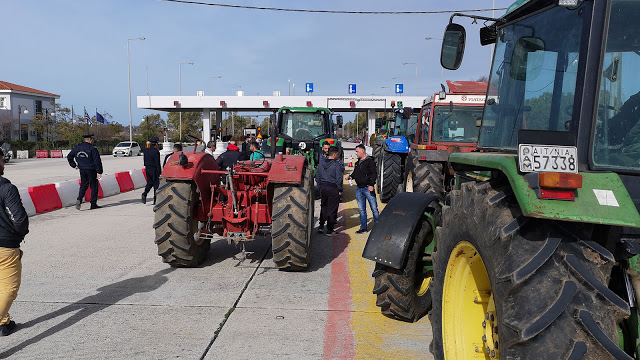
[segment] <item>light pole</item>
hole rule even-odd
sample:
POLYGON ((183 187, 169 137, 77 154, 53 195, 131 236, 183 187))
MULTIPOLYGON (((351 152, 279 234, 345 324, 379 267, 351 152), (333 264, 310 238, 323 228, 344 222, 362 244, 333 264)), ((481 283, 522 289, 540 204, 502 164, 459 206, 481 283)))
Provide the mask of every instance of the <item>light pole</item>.
POLYGON ((51 128, 50 115, 55 115, 55 112, 50 112, 50 109, 48 108, 44 108, 43 110, 45 117, 44 115, 45 122, 47 125, 47 140, 45 141, 51 141, 52 139, 51 132, 51 128))
MULTIPOLYGON (((443 77, 444 79, 444 68, 441 67, 441 84, 445 83, 444 82, 443 77)), ((440 38, 427 37, 425 37, 425 40, 442 40, 440 41, 444 40, 440 38)))
POLYGON ((295 88, 296 84, 294 82, 293 84, 293 96, 295 96, 295 88))
POLYGON ((417 88, 418 86, 418 67, 417 63, 407 62, 403 62, 402 65, 408 65, 412 64, 415 65, 416 75, 415 92, 415 96, 419 95, 418 94, 417 88))
POLYGON ((127 50, 128 72, 128 83, 129 105, 129 116, 130 124, 129 128, 130 132, 130 142, 132 142, 132 119, 131 100, 131 96, 130 75, 130 54, 129 45, 130 41, 137 40, 145 40, 145 37, 137 37, 139 38, 135 38, 127 39, 127 50))
MULTIPOLYGON (((194 62, 182 62, 180 63, 179 64, 179 96, 181 96, 181 65, 186 64, 194 65, 194 62)), ((180 108, 179 117, 179 138, 182 143, 182 112, 180 108)))
MULTIPOLYGON (((231 112, 232 128, 232 135, 230 136, 234 137, 235 135, 234 115, 234 114, 235 113, 231 112)), ((232 91, 236 88, 241 89, 242 87, 241 85, 237 85, 232 87, 232 91)))
MULTIPOLYGON (((219 79, 222 77, 220 76, 216 76, 212 77, 209 77, 209 79, 219 79)), ((213 83, 214 83, 212 80, 212 94, 213 92, 213 87, 214 89, 213 83)))
POLYGON ((288 95, 291 96, 291 81, 292 80, 288 79, 288 84, 289 90, 288 95))
POLYGON ((20 140, 22 140, 21 121, 21 114, 24 113, 26 116, 29 112, 26 106, 20 105, 18 105, 18 116, 19 124, 18 133, 20 140), (24 112, 22 111, 23 107, 24 108, 24 112))

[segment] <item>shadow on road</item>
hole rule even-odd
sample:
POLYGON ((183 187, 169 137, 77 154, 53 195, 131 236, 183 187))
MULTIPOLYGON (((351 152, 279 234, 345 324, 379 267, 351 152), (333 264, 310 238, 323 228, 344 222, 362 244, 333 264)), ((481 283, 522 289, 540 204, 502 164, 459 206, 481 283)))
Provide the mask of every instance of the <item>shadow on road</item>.
POLYGON ((165 275, 173 271, 173 268, 168 268, 159 271, 154 274, 146 276, 127 279, 97 289, 98 293, 84 298, 76 302, 54 311, 24 323, 17 325, 17 331, 31 327, 41 323, 69 313, 74 313, 73 315, 39 334, 0 353, 0 358, 6 358, 25 348, 61 331, 74 325, 80 321, 134 294, 153 291, 160 287, 169 280, 165 275))

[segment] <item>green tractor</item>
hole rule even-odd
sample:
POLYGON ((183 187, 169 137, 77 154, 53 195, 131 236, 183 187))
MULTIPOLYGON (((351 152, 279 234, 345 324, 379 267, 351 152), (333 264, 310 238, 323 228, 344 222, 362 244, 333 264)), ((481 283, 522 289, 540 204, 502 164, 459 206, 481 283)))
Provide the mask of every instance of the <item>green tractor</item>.
MULTIPOLYGON (((466 28, 453 22, 454 17, 469 17, 485 21, 486 26, 480 29, 481 44, 495 46, 477 152, 452 153, 448 161, 456 173, 453 189, 446 195, 440 215, 428 207, 434 199, 424 194, 407 195, 404 203, 391 200, 368 240, 363 256, 378 263, 405 269, 406 289, 410 300, 420 299, 419 294, 428 292, 432 303, 430 318, 433 329, 432 351, 436 359, 638 359, 640 355, 638 301, 640 293, 640 82, 637 77, 640 72, 640 0, 519 0, 499 19, 454 14, 445 31, 440 64, 453 71, 461 65, 466 39, 466 28), (389 206, 403 223, 379 227, 389 206), (435 248, 416 255, 411 252, 433 236, 435 248), (491 176, 482 180, 462 175, 482 172, 491 176), (426 290, 427 273, 430 281, 426 290)), ((408 309, 413 303, 398 303, 408 309)))
MULTIPOLYGON (((332 115, 330 110, 326 108, 302 107, 282 107, 278 111, 273 124, 278 131, 275 147, 276 153, 280 152, 290 155, 306 155, 309 165, 310 163, 315 170, 319 162, 319 158, 322 146, 326 142, 341 149, 340 158, 344 163, 344 153, 342 150, 341 142, 336 138, 336 132, 337 128, 341 128, 343 124, 343 119, 342 115, 337 115, 335 125, 332 119, 332 115)), ((271 138, 264 149, 267 155, 272 151, 271 138)))

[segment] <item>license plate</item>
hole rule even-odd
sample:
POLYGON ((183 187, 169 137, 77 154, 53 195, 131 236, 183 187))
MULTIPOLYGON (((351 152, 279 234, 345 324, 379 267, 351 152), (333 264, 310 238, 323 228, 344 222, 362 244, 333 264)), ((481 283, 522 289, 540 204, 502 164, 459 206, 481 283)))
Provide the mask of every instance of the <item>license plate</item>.
POLYGON ((578 173, 577 162, 577 148, 574 146, 559 146, 520 144, 518 150, 518 156, 519 168, 521 172, 555 172, 578 173))

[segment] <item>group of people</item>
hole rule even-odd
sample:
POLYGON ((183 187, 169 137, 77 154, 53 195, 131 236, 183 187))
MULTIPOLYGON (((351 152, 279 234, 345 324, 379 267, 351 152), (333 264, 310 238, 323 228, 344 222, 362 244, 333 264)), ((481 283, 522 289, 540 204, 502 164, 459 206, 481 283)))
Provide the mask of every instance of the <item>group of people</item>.
MULTIPOLYGON (((343 181, 344 165, 338 158, 341 149, 326 142, 323 144, 316 176, 316 182, 319 186, 321 205, 321 211, 319 221, 318 233, 322 234, 326 223, 326 236, 336 236, 335 227, 339 205, 343 191, 343 181)), ((376 179, 376 163, 366 152, 365 146, 359 143, 356 147, 357 161, 354 165, 354 169, 347 179, 351 184, 354 180, 357 186, 356 193, 356 200, 359 208, 360 226, 356 233, 360 234, 368 231, 367 216, 367 202, 369 203, 375 223, 379 216, 376 197, 374 188, 376 179)))

